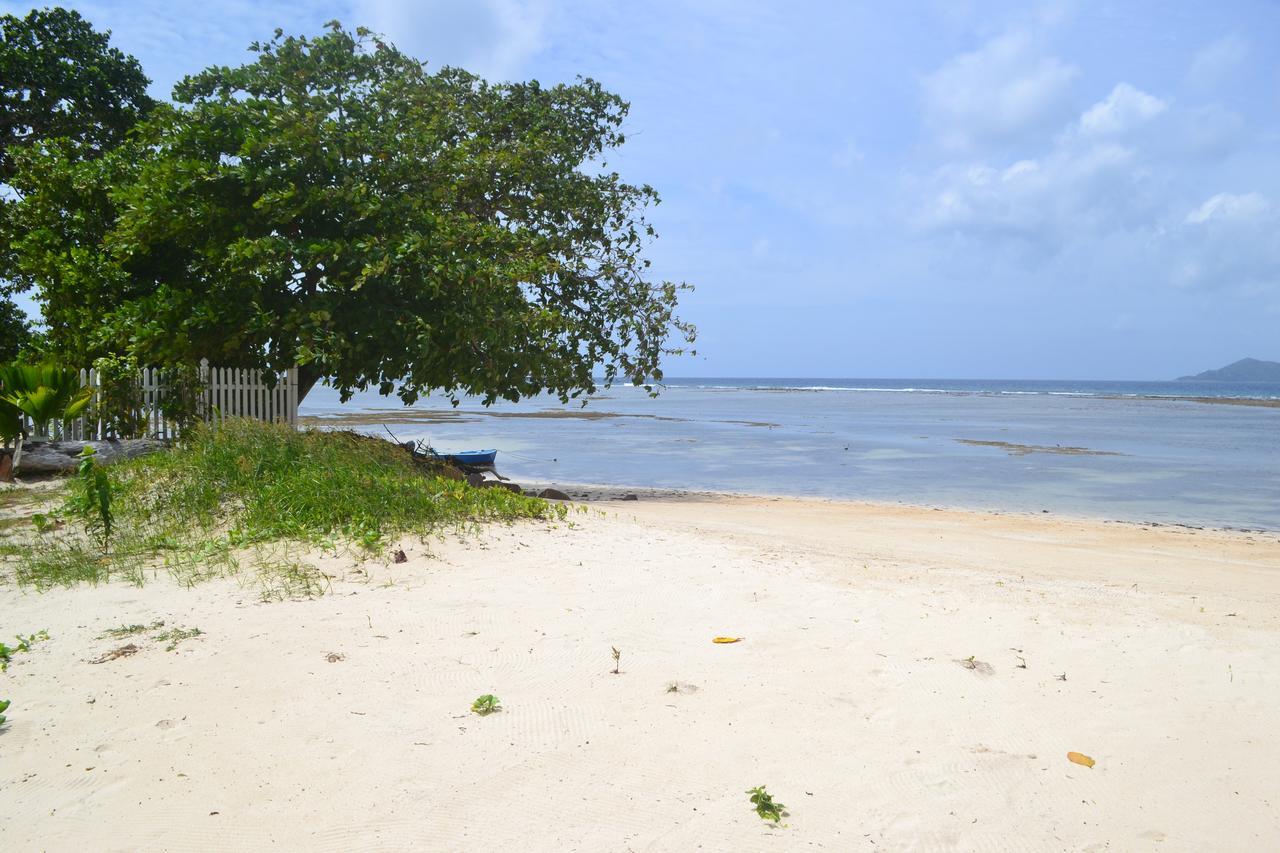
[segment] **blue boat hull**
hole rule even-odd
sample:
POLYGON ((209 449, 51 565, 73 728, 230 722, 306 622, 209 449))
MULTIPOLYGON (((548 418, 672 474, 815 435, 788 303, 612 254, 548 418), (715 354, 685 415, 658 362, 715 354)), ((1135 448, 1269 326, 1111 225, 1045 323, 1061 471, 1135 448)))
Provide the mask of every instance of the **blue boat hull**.
POLYGON ((498 450, 488 450, 467 451, 450 454, 442 454, 443 458, 458 465, 469 466, 490 466, 494 464, 498 450))

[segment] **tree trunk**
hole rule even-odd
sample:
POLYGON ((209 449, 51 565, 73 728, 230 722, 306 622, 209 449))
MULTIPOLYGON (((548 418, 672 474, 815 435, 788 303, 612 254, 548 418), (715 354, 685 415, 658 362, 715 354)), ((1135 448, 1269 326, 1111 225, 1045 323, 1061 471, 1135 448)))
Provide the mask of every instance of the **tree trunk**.
POLYGON ((20 460, 15 464, 15 470, 22 475, 60 473, 75 471, 81 460, 80 453, 85 445, 93 446, 96 452, 94 458, 97 463, 106 464, 135 457, 163 449, 165 445, 159 441, 151 439, 127 439, 99 441, 52 441, 26 444, 20 460))
POLYGON ((300 405, 307 395, 317 382, 323 377, 316 365, 308 364, 298 367, 298 402, 300 405))

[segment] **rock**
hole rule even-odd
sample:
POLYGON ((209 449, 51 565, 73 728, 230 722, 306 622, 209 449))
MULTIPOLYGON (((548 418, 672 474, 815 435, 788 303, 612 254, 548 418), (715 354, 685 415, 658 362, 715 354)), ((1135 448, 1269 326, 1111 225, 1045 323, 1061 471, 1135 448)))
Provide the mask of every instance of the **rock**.
POLYGON ((94 447, 96 463, 107 464, 148 454, 164 449, 165 445, 160 441, 152 439, 122 439, 97 441, 62 441, 36 442, 24 444, 18 472, 25 475, 59 473, 74 471, 80 463, 79 454, 86 445, 94 447))
POLYGON ((446 463, 433 463, 427 463, 427 471, 433 476, 460 481, 467 480, 467 476, 454 465, 446 463))
POLYGON ((546 488, 537 494, 537 497, 550 500, 571 501, 572 499, 567 493, 553 488, 546 488))
POLYGON ((622 496, 621 501, 638 501, 638 495, 634 493, 627 493, 622 496))
POLYGON ((511 482, 496 480, 485 480, 480 485, 481 488, 502 488, 517 494, 522 493, 522 488, 517 484, 511 482))
POLYGON ((402 549, 397 549, 394 553, 393 558, 393 563, 400 564, 407 562, 407 557, 405 553, 402 549))
POLYGON ((470 486, 478 488, 483 487, 485 480, 484 476, 482 474, 474 473, 469 473, 464 476, 470 486))

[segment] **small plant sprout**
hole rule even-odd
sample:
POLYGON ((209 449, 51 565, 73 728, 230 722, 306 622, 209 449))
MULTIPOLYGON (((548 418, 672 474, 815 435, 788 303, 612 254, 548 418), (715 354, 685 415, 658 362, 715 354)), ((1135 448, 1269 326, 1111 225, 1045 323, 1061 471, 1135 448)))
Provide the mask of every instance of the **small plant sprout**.
POLYGON ((784 805, 773 800, 771 795, 766 791, 765 786, 758 786, 746 791, 750 796, 750 801, 760 818, 777 824, 786 813, 784 805))
POLYGON ((35 643, 49 639, 48 630, 43 630, 26 636, 16 635, 17 645, 12 647, 0 641, 0 671, 6 671, 16 652, 29 652, 35 643))
POLYGON ((611 647, 612 653, 612 658, 614 662, 614 667, 611 674, 620 674, 620 660, 621 654, 620 650, 615 647, 611 647))
POLYGON ((185 640, 200 636, 204 633, 200 628, 185 628, 177 627, 154 635, 154 640, 166 643, 165 651, 175 651, 179 645, 185 640))
POLYGON ((137 634, 142 633, 148 630, 154 630, 164 627, 164 620, 155 620, 150 625, 134 624, 123 624, 117 627, 108 629, 99 635, 99 639, 106 638, 113 638, 117 639, 137 634))
POLYGON ((502 710, 500 700, 495 695, 489 694, 485 694, 478 697, 471 705, 471 711, 476 714, 481 716, 485 716, 502 710))
POLYGON ((10 700, 0 700, 0 726, 4 725, 6 718, 3 712, 7 710, 10 704, 10 700))

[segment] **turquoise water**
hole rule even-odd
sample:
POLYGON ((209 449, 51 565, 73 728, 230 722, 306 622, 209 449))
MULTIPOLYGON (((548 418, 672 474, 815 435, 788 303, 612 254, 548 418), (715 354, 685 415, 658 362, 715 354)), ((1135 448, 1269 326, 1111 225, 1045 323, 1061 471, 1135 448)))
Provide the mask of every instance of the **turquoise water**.
POLYGON ((427 399, 406 411, 395 399, 365 393, 342 405, 330 388, 316 388, 301 410, 361 431, 386 435, 381 419, 400 440, 425 439, 441 451, 497 447, 499 471, 513 479, 861 499, 1019 511, 1049 511, 1113 519, 1280 530, 1280 408, 1194 402, 1186 397, 1280 399, 1280 385, 1190 382, 1027 382, 992 380, 742 378, 671 380, 656 400, 631 387, 604 390, 583 408, 543 398, 485 408, 470 400, 453 410, 445 400, 427 399))

